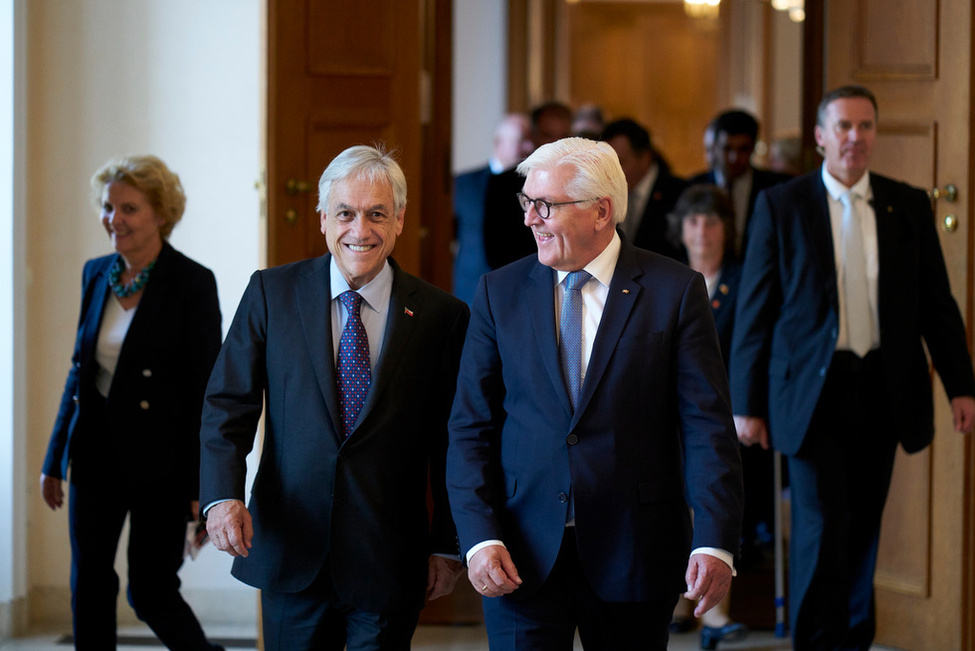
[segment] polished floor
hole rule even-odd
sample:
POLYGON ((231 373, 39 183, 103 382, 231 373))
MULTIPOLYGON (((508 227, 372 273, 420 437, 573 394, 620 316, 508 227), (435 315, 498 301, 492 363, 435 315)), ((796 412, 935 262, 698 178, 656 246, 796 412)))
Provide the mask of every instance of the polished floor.
MULTIPOLYGON (((419 626, 413 644, 413 651, 485 651, 488 647, 483 625, 447 626, 427 626, 419 626)), ((65 642, 65 632, 38 632, 29 636, 0 643, 0 651, 66 651, 72 648, 69 642, 65 642)), ((791 648, 787 639, 777 638, 769 631, 754 631, 747 639, 736 643, 720 643, 719 651, 749 650, 754 651, 786 651, 791 648)), ((207 627, 208 636, 224 644, 229 651, 253 649, 254 630, 218 627, 207 627)), ((118 651, 138 651, 162 647, 146 628, 129 627, 119 631, 127 643, 118 645, 118 651)), ((698 632, 672 635, 669 647, 672 651, 693 651, 700 648, 700 638, 698 632)), ((888 647, 874 646, 874 651, 896 651, 888 647)), ((582 650, 578 640, 574 649, 582 650)))

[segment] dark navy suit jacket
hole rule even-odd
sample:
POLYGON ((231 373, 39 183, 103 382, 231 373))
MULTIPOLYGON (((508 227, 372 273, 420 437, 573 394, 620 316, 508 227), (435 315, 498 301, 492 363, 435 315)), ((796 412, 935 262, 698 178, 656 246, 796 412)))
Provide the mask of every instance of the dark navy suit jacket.
POLYGON ((572 412, 560 369, 554 311, 555 272, 530 256, 481 278, 463 355, 450 428, 448 490, 463 552, 484 540, 499 539, 506 545, 524 583, 510 598, 519 599, 536 591, 554 566, 565 530, 568 492, 574 495, 576 525, 574 529, 583 572, 598 596, 605 601, 638 601, 672 596, 685 589, 684 574, 692 547, 711 546, 738 553, 742 498, 739 454, 727 391, 727 379, 702 277, 680 263, 630 245, 624 240, 591 354, 578 408, 572 412), (693 533, 686 494, 695 512, 693 533))
POLYGON ((661 168, 648 197, 640 225, 632 241, 634 245, 676 259, 681 258, 682 250, 677 237, 671 231, 668 217, 681 194, 688 185, 686 181, 670 174, 661 168))
POLYGON ((330 321, 330 255, 253 273, 208 384, 203 415, 201 505, 228 498, 245 499, 245 457, 252 448, 262 410, 266 416, 261 460, 248 505, 254 524, 253 546, 246 558, 235 558, 232 574, 250 586, 282 592, 298 592, 308 587, 322 571, 327 572, 341 601, 370 612, 417 612, 424 603, 430 553, 458 554, 456 536, 446 499, 444 476, 448 418, 469 311, 464 302, 403 271, 390 259, 394 275, 384 341, 366 400, 353 431, 343 441, 338 430, 339 415, 330 321), (434 508, 430 518, 427 509, 428 467, 434 508))
POLYGON ((111 300, 107 274, 118 256, 114 254, 90 260, 84 266, 81 309, 73 357, 42 471, 49 476, 65 479, 70 461, 73 482, 86 473, 124 473, 132 486, 160 481, 172 482, 174 490, 184 490, 188 503, 198 497, 200 416, 205 387, 221 342, 221 321, 216 284, 212 272, 164 243, 123 343, 107 401, 98 392, 94 384, 98 368, 95 351, 106 300, 111 300), (103 411, 109 419, 109 431, 104 431, 102 420, 95 417, 103 411), (129 460, 119 467, 109 459, 129 460), (104 409, 94 407, 104 402, 104 409))
MULTIPOLYGON (((767 418, 774 447, 789 455, 797 453, 804 440, 836 346, 839 314, 835 260, 826 189, 819 169, 766 191, 759 198, 751 224, 749 245, 744 264, 732 345, 731 382, 735 413, 767 418)), ((898 439, 908 453, 920 450, 933 440, 932 386, 922 339, 950 397, 975 394, 975 386, 964 323, 951 292, 928 197, 923 190, 871 173, 879 262, 878 296, 880 336, 887 390, 898 439)))

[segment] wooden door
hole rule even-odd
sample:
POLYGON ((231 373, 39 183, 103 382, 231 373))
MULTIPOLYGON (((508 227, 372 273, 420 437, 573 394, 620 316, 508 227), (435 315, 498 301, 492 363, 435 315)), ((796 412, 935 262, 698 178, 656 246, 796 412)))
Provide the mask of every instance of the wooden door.
MULTIPOLYGON (((267 122, 267 259, 270 266, 321 255, 326 249, 317 212, 317 182, 323 170, 336 154, 352 145, 382 143, 396 152, 408 182, 408 205, 403 233, 398 237, 393 256, 404 269, 449 290, 452 234, 450 138, 451 130, 451 0, 267 0, 267 122)), ((464 578, 451 598, 438 600, 424 611, 422 622, 477 621, 480 617, 479 598, 464 578)))
MULTIPOLYGON (((971 105, 972 8, 970 0, 827 0, 825 16, 826 67, 824 84, 829 88, 851 82, 866 85, 876 93, 879 105, 878 136, 872 169, 929 190, 954 183, 959 193, 955 202, 941 197, 933 205, 955 297, 968 323, 971 341, 973 271, 971 218, 973 206, 971 105), (944 224, 952 217, 958 226, 951 232, 944 224)), ((899 452, 881 537, 881 548, 877 572, 878 642, 907 649, 975 649, 973 590, 973 482, 975 474, 972 438, 954 433, 949 404, 939 381, 935 378, 936 435, 932 447, 911 457, 899 452)))
POLYGON ((316 207, 318 178, 332 158, 350 145, 383 143, 396 153, 408 181, 408 205, 405 225, 393 254, 403 268, 449 288, 449 246, 451 226, 449 172, 451 6, 449 0, 268 0, 267 208, 268 226, 268 264, 275 265, 323 254, 325 248, 316 207), (431 243, 425 246, 421 240, 426 236, 431 243))

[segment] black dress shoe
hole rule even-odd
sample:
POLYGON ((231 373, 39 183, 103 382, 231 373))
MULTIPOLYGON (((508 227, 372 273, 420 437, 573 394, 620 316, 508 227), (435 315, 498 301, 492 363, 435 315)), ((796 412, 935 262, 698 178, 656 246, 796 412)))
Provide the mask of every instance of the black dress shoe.
POLYGON ((743 640, 750 632, 747 626, 741 623, 733 622, 721 627, 703 627, 701 633, 701 649, 705 651, 715 651, 720 641, 733 642, 743 640))
POLYGON ((672 620, 668 627, 669 633, 680 634, 689 632, 695 628, 696 622, 694 618, 683 616, 675 616, 672 620))

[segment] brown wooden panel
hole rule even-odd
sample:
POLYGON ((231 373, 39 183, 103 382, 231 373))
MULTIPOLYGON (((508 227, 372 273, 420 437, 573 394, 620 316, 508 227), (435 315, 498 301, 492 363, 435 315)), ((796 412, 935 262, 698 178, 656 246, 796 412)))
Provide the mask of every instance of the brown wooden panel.
POLYGON ((398 41, 391 6, 394 0, 361 0, 339 3, 325 3, 313 0, 307 0, 307 11, 308 21, 306 25, 307 60, 308 72, 313 75, 342 74, 367 75, 373 74, 390 75, 394 72, 395 45, 398 41), (363 26, 369 27, 363 32, 363 26))
MULTIPOLYGON (((273 266, 324 252, 314 191, 289 195, 285 190, 288 178, 314 185, 331 158, 349 145, 382 143, 399 153, 397 157, 407 177, 411 206, 422 206, 421 168, 423 158, 420 115, 420 1, 369 0, 361 2, 334 0, 268 0, 269 55, 268 74, 268 260, 273 266)), ((399 236, 394 256, 405 269, 418 274, 420 268, 420 223, 408 213, 403 233, 399 236)))
POLYGON ((934 79, 937 75, 937 67, 939 0, 858 0, 857 4, 855 33, 856 63, 853 73, 857 79, 934 79))
POLYGON ((880 588, 925 598, 930 594, 931 534, 931 455, 928 450, 909 456, 899 449, 896 461, 890 493, 885 511, 881 534, 875 583, 880 588))
POLYGON ((569 100, 574 105, 592 102, 602 105, 609 118, 632 117, 650 129, 656 145, 680 175, 688 175, 703 169, 702 136, 704 128, 719 106, 721 32, 700 28, 699 22, 687 17, 679 3, 584 2, 568 6, 567 12, 569 100))
POLYGON ((933 186, 936 175, 936 156, 935 125, 928 123, 888 123, 882 120, 878 126, 878 135, 870 168, 875 172, 895 178, 916 186, 928 189, 933 186))

